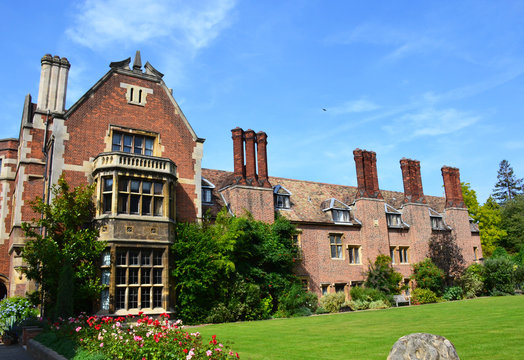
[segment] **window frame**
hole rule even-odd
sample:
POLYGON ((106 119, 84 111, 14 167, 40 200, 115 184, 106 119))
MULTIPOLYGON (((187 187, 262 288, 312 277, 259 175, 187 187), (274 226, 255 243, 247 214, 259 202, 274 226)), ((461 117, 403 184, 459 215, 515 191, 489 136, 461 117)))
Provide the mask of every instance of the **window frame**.
POLYGON ((348 252, 348 260, 350 265, 361 265, 361 245, 349 245, 347 246, 348 252))
POLYGON ((122 214, 138 216, 143 216, 164 217, 165 211, 164 212, 165 203, 164 188, 166 185, 166 181, 158 179, 148 179, 129 176, 118 176, 117 205, 117 214, 122 214), (145 211, 145 199, 149 199, 149 212, 145 211), (137 199, 137 211, 132 211, 134 199, 137 199), (149 192, 144 192, 144 184, 150 184, 149 192), (138 190, 135 192, 132 185, 138 181, 138 190), (160 191, 157 193, 157 186, 160 185, 160 191), (157 204, 160 203, 159 211, 157 211, 157 204))
POLYGON ((409 246, 399 246, 398 248, 399 260, 399 264, 409 264, 409 246))
POLYGON ((342 234, 329 234, 330 246, 330 255, 332 260, 342 260, 344 259, 344 255, 342 245, 342 234), (332 255, 335 254, 335 257, 332 255))
POLYGON ((118 129, 117 131, 116 129, 112 131, 111 138, 111 152, 117 152, 115 151, 131 154, 149 156, 154 156, 154 153, 156 136, 152 135, 148 135, 140 132, 128 132, 118 129), (128 138, 130 141, 129 143, 125 143, 128 138), (125 150, 129 148, 129 151, 125 150))

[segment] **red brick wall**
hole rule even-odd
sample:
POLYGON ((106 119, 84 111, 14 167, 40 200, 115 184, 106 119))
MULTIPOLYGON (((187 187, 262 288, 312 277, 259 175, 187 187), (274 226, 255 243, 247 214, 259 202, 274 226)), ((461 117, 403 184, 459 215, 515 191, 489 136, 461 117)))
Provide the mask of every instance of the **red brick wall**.
MULTIPOLYGON (((65 163, 79 165, 106 150, 106 143, 110 124, 125 127, 142 130, 158 132, 160 136, 160 142, 164 149, 160 156, 173 160, 177 166, 177 177, 194 180, 195 161, 192 157, 196 143, 180 115, 175 113, 176 110, 165 90, 157 83, 120 74, 113 74, 86 101, 77 108, 65 122, 69 136, 69 140, 65 142, 65 163), (154 94, 148 94, 146 106, 140 106, 128 104, 126 98, 126 89, 119 86, 121 82, 152 89, 154 94)), ((184 221, 194 221, 197 215, 195 185, 179 183, 177 187, 176 197, 177 201, 177 219, 184 221)), ((77 175, 73 180, 78 181, 77 175)), ((82 182, 87 180, 83 177, 82 182)))
POLYGON ((243 215, 246 210, 253 215, 254 219, 270 223, 274 222, 274 216, 273 193, 272 189, 238 185, 236 185, 223 190, 222 193, 234 214, 239 215, 243 215))

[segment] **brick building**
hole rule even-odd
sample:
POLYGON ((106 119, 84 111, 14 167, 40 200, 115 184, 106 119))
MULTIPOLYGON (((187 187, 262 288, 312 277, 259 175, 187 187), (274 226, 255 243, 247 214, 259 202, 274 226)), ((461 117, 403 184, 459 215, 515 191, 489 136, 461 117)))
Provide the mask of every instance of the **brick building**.
POLYGON ((37 103, 33 103, 30 94, 25 97, 19 139, 0 139, 0 297, 20 295, 36 287, 22 275, 23 264, 20 254, 26 240, 20 225, 40 215, 32 212, 28 203, 37 196, 50 200, 50 187, 63 175, 72 186, 88 183, 96 183, 96 218, 100 223, 100 238, 109 244, 101 259, 101 278, 104 286, 99 305, 101 313, 119 314, 142 311, 156 313, 172 310, 174 300, 169 275, 170 254, 168 250, 176 221, 198 221, 204 212, 215 214, 225 205, 234 215, 249 210, 256 219, 272 222, 276 211, 295 223, 301 232, 296 238, 304 257, 297 271, 312 292, 349 291, 350 286, 361 283, 368 261, 380 253, 392 255, 397 269, 407 278, 410 273, 410 264, 424 259, 429 237, 436 232, 451 232, 455 234, 467 261, 471 263, 481 256, 478 228, 471 223, 462 200, 458 169, 442 167, 446 198, 424 196, 418 161, 402 159, 401 165, 404 182, 404 193, 379 190, 375 153, 358 149, 354 151, 358 183, 357 187, 316 183, 269 176, 266 151, 267 137, 265 133, 233 128, 234 172, 201 169, 204 140, 196 135, 158 71, 148 62, 143 66, 138 51, 131 66, 131 58, 110 64, 110 70, 67 110, 65 104, 69 63, 67 59, 48 55, 43 56, 37 103))

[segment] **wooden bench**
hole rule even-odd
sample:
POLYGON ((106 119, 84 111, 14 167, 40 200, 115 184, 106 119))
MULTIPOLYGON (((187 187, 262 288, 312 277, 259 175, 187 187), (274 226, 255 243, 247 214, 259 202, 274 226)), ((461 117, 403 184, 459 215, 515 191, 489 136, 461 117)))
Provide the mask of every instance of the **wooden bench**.
POLYGON ((397 308, 399 304, 400 303, 408 303, 408 305, 412 305, 411 304, 410 296, 402 295, 393 295, 393 298, 395 302, 397 308))

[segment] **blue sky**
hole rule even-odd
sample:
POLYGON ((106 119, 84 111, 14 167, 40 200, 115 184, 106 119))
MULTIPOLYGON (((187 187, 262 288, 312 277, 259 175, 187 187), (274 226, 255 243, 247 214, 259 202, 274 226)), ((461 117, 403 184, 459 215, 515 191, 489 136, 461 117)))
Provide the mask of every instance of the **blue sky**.
POLYGON ((140 49, 143 63, 147 61, 165 74, 164 78, 198 136, 205 138, 203 167, 229 170, 233 168, 231 129, 238 126, 268 133, 269 175, 356 186, 355 168, 352 152, 356 147, 376 151, 380 189, 403 191, 399 160, 404 157, 420 160, 424 192, 428 195, 443 195, 440 167, 447 165, 460 168, 462 181, 471 183, 482 203, 491 193, 500 161, 507 158, 519 178, 524 176, 524 100, 524 2, 462 1, 397 1, 393 2, 204 0, 200 1, 72 0, 67 1, 1 2, 0 9, 3 19, 0 25, 4 57, 0 102, 3 112, 0 137, 18 137, 24 97, 29 92, 37 100, 41 57, 47 53, 67 58, 71 61, 67 105, 72 104, 108 71, 110 62, 125 59, 140 49))

